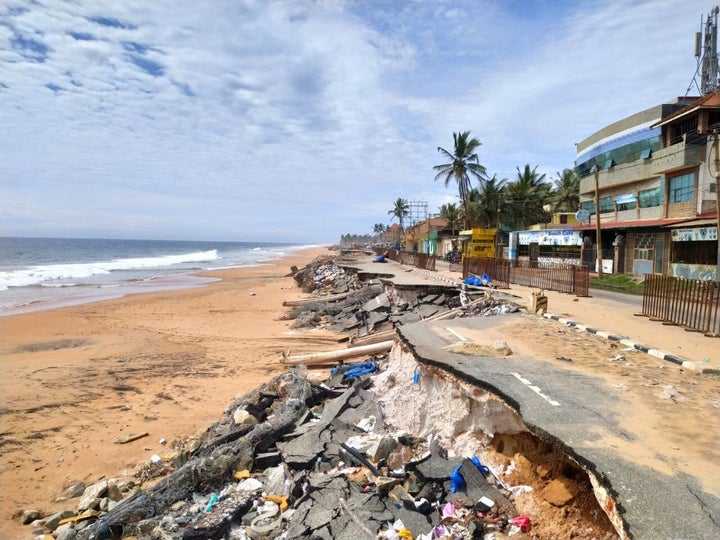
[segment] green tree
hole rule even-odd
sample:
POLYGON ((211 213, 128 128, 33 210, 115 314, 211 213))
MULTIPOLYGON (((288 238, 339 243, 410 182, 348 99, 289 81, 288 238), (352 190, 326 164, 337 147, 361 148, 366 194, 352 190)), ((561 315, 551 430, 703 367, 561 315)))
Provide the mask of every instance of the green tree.
POLYGON ((385 225, 381 223, 377 223, 373 225, 373 232, 375 236, 377 242, 380 238, 380 237, 387 229, 385 225))
POLYGON ((398 233, 402 235, 404 228, 404 220, 408 217, 410 213, 410 208, 407 199, 399 198, 394 201, 393 208, 388 211, 388 215, 398 219, 399 225, 399 229, 398 233))
POLYGON ((556 173, 557 177, 554 181, 554 188, 552 194, 552 203, 555 211, 565 211, 563 212, 576 211, 579 207, 579 195, 580 179, 575 170, 566 168, 560 173, 556 173))
POLYGON ((436 172, 435 180, 443 179, 446 188, 453 179, 457 184, 460 198, 463 205, 465 220, 465 226, 469 227, 468 195, 471 188, 470 175, 476 177, 482 187, 486 174, 486 168, 479 163, 479 159, 475 150, 482 144, 475 138, 470 138, 470 131, 458 133, 453 133, 454 146, 453 153, 439 146, 436 150, 451 161, 432 167, 436 172))
POLYGON ((542 206, 547 204, 551 197, 551 185, 545 182, 545 174, 539 175, 537 171, 537 166, 531 169, 527 163, 523 170, 517 167, 518 176, 517 180, 507 185, 506 192, 506 202, 504 215, 507 219, 508 224, 515 230, 525 230, 529 224, 547 222, 547 216, 542 206))
POLYGON ((469 193, 469 200, 470 222, 484 228, 490 228, 499 227, 505 191, 506 179, 498 180, 496 175, 492 175, 494 176, 486 181, 482 190, 472 188, 469 193))
POLYGON ((456 250, 456 245, 455 232, 461 224, 462 220, 461 214, 458 209, 456 203, 449 203, 441 205, 440 209, 439 216, 447 221, 447 225, 451 230, 452 242, 453 250, 456 250))

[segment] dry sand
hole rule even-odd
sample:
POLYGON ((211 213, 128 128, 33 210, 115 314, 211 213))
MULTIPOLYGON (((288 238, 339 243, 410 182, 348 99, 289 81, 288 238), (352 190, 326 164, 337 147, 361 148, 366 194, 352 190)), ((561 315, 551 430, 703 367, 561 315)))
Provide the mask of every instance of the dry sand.
POLYGON ((286 369, 278 362, 282 351, 305 352, 337 348, 336 336, 324 331, 291 332, 291 321, 283 320, 283 301, 305 296, 288 274, 292 265, 302 267, 319 254, 332 254, 325 248, 307 249, 262 267, 217 271, 209 275, 223 279, 202 288, 133 295, 114 300, 0 318, 2 333, 0 372, 0 539, 32 538, 31 530, 12 517, 17 510, 36 508, 46 513, 74 507, 78 500, 56 501, 68 486, 79 481, 91 483, 106 477, 128 478, 154 454, 169 454, 168 448, 159 443, 198 434, 219 417, 233 397, 258 386, 286 369), (125 445, 114 442, 120 435, 145 433, 149 435, 125 445))

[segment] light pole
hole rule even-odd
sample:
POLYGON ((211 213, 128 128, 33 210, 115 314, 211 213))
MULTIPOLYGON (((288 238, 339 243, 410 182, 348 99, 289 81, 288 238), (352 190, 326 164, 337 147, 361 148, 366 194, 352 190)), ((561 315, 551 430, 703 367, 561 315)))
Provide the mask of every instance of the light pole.
POLYGON ((596 270, 598 275, 598 279, 603 279, 602 266, 602 252, 600 219, 599 200, 599 167, 595 164, 590 171, 594 174, 595 188, 595 205, 596 227, 596 270))

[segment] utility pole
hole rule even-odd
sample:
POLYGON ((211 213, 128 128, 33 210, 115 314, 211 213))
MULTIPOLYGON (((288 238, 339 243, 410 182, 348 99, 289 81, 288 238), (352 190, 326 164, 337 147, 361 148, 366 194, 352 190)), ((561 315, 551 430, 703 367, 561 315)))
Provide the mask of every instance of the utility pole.
POLYGON ((713 171, 712 175, 715 181, 716 207, 716 230, 718 247, 716 257, 716 271, 715 273, 716 281, 720 282, 720 154, 718 130, 716 128, 713 132, 714 173, 713 171))
POLYGON ((599 169, 597 165, 593 165, 592 172, 594 173, 595 187, 595 205, 596 227, 596 270, 598 275, 598 279, 603 279, 602 262, 602 254, 601 231, 600 217, 599 200, 599 169))

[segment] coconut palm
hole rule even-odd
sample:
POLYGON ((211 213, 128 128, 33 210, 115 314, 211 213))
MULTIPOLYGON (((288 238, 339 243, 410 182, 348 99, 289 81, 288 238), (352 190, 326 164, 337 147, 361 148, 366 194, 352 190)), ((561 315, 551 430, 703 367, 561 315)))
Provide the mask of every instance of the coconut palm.
POLYGON ((544 223, 546 219, 546 214, 542 207, 551 199, 551 185, 545 182, 545 174, 538 175, 536 165, 532 170, 527 163, 523 170, 517 167, 518 176, 517 180, 507 185, 506 190, 506 206, 507 210, 505 214, 508 222, 514 230, 524 230, 529 225, 535 223, 544 223))
POLYGON ((380 237, 387 229, 385 225, 381 223, 377 223, 373 225, 373 232, 375 236, 377 242, 380 238, 380 237))
POLYGON ((404 228, 404 220, 408 217, 410 213, 410 209, 409 204, 407 200, 402 198, 398 198, 394 203, 393 209, 388 211, 388 215, 398 219, 399 225, 399 234, 402 235, 404 228))
POLYGON ((468 194, 471 188, 470 175, 476 177, 482 186, 486 173, 485 167, 479 163, 479 159, 475 150, 482 144, 475 138, 470 138, 470 131, 458 133, 453 133, 454 145, 453 153, 441 147, 436 148, 439 152, 451 161, 446 163, 434 166, 433 170, 438 171, 434 180, 443 179, 446 188, 451 180, 455 180, 458 186, 459 195, 463 205, 465 220, 465 226, 469 227, 468 194))
POLYGON ((482 191, 475 188, 471 189, 468 196, 469 200, 470 222, 484 228, 488 228, 499 227, 501 211, 504 198, 506 179, 498 180, 496 174, 490 179, 486 180, 482 191))
POLYGON ((440 209, 439 216, 447 221, 447 227, 451 228, 451 233, 453 250, 457 249, 456 248, 455 232, 458 228, 462 220, 461 215, 455 203, 449 203, 441 205, 440 209))
POLYGON ((561 173, 557 173, 557 177, 554 181, 554 187, 552 195, 553 206, 556 211, 574 211, 578 209, 579 205, 579 193, 580 179, 575 170, 566 168, 561 173))

